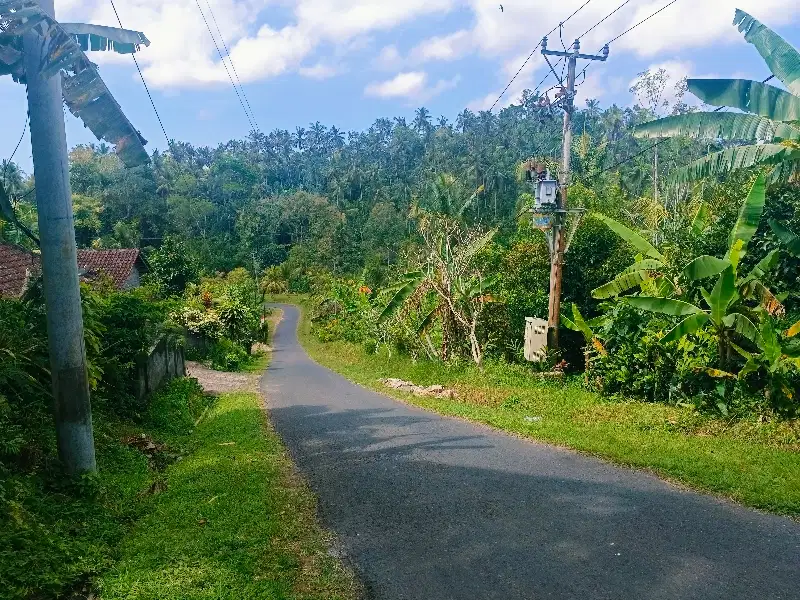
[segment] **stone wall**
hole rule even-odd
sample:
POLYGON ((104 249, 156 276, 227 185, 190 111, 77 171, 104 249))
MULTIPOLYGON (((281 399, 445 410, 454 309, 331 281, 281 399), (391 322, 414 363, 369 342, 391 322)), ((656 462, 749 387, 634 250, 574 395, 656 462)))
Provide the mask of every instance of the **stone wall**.
POLYGON ((148 396, 156 391, 173 379, 186 376, 186 371, 183 346, 174 339, 169 337, 163 337, 153 347, 149 355, 139 361, 138 370, 138 377, 137 396, 140 400, 148 396))

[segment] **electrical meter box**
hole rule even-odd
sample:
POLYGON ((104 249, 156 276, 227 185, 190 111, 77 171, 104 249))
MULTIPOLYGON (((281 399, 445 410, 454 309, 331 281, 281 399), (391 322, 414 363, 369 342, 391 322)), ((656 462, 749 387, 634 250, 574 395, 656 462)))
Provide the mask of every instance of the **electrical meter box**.
POLYGON ((543 178, 536 181, 535 198, 535 209, 551 209, 557 207, 557 196, 559 188, 558 181, 552 179, 548 171, 543 178))

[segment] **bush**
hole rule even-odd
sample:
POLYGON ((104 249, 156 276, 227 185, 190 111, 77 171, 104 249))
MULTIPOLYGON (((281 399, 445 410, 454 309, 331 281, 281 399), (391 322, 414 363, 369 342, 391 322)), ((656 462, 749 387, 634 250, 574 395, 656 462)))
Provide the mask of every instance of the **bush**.
POLYGON ((197 380, 192 378, 175 379, 153 396, 150 401, 148 412, 148 421, 159 430, 165 432, 184 435, 190 433, 196 421, 208 405, 207 397, 197 380))
POLYGON ((211 346, 209 353, 212 368, 216 370, 233 372, 241 370, 244 365, 249 361, 250 355, 244 348, 232 341, 226 338, 222 338, 211 346))

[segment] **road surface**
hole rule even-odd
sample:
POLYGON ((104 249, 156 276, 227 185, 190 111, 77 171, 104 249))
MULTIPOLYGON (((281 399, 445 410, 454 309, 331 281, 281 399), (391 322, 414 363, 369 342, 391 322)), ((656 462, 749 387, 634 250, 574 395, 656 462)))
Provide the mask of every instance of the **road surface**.
POLYGON ((284 318, 276 332, 272 362, 262 381, 272 420, 319 499, 321 520, 336 534, 345 553, 364 580, 368 598, 387 600, 537 600, 542 599, 617 600, 739 600, 800 599, 800 525, 788 519, 763 514, 704 495, 683 491, 645 473, 619 467, 571 451, 508 436, 480 426, 426 412, 355 385, 310 360, 297 341, 298 310, 284 305, 284 318))

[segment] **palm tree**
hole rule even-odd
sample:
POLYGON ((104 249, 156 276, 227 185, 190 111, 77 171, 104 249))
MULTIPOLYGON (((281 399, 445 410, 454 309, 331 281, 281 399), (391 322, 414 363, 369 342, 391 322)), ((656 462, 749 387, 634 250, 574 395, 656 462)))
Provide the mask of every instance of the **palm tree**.
POLYGON ((417 132, 427 138, 433 129, 430 113, 425 107, 420 107, 415 112, 415 117, 413 122, 413 126, 417 132))
POLYGON ((305 128, 297 127, 294 137, 295 144, 298 150, 303 150, 305 146, 306 132, 305 128))
POLYGON ((754 45, 764 59, 772 74, 785 85, 788 91, 762 82, 739 79, 688 79, 688 91, 709 105, 738 109, 745 114, 716 111, 677 115, 653 121, 637 128, 635 135, 641 138, 687 136, 706 139, 718 139, 737 144, 698 160, 675 174, 676 181, 691 181, 743 168, 772 165, 777 166, 774 177, 786 180, 797 174, 800 163, 800 97, 800 53, 774 32, 745 12, 736 9, 734 23, 744 35, 746 41, 754 45), (743 141, 748 145, 737 145, 743 141))

